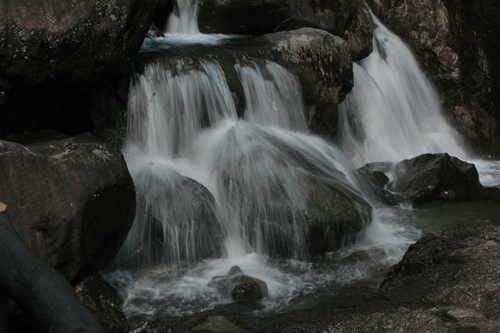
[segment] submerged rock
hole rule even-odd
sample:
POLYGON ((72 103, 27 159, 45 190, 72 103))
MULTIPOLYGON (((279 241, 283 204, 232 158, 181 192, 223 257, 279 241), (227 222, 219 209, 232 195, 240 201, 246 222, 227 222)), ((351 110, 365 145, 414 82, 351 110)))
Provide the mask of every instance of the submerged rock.
POLYGON ((222 294, 233 299, 234 300, 239 302, 256 301, 268 296, 268 288, 266 282, 261 280, 244 274, 244 272, 237 266, 233 266, 226 276, 214 276, 208 285, 210 287, 214 287, 222 294))
POLYGON ((9 207, 12 223, 22 238, 34 253, 52 267, 56 268, 65 278, 74 283, 95 271, 104 269, 114 258, 130 230, 135 212, 135 189, 122 154, 117 150, 97 140, 88 134, 75 137, 23 145, 6 141, 0 141, 0 196, 9 207))
POLYGON ((227 320, 224 316, 209 316, 206 321, 199 325, 194 328, 194 330, 202 330, 216 332, 223 332, 242 333, 246 333, 247 331, 238 326, 233 324, 227 320))
MULTIPOLYGON (((386 163, 374 163, 368 164, 358 170, 362 173, 382 172, 391 175, 392 181, 387 185, 387 189, 395 194, 392 199, 396 199, 400 202, 405 202, 417 206, 435 200, 471 199, 478 198, 482 195, 482 187, 479 181, 479 175, 474 165, 463 161, 446 153, 439 154, 424 154, 412 159, 402 161, 396 164, 386 163)), ((392 196, 383 192, 382 195, 390 200, 392 196)), ((383 191, 383 187, 379 186, 377 191, 383 191)), ((377 185, 372 182, 372 185, 377 185)))

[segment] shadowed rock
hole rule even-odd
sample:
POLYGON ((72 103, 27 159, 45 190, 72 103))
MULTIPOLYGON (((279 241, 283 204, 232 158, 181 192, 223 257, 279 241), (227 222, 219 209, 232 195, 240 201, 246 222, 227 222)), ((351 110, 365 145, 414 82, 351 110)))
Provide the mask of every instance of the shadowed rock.
POLYGON ((111 286, 94 276, 91 276, 84 279, 83 281, 76 285, 74 289, 81 303, 88 311, 94 315, 101 325, 105 328, 107 332, 120 333, 129 332, 129 325, 124 313, 123 312, 120 307, 122 302, 118 294, 111 286))
POLYGON ((6 313, 8 309, 5 295, 14 301, 23 311, 39 332, 61 333, 74 332, 105 332, 96 319, 83 307, 67 280, 34 255, 19 236, 11 223, 8 215, 5 211, 5 205, 0 202, 0 268, 0 306, 0 328, 6 328, 6 313))
POLYGON ((6 141, 0 141, 0 196, 9 206, 9 210, 13 225, 29 247, 40 258, 56 269, 71 282, 75 283, 95 271, 104 269, 114 258, 130 229, 135 212, 135 191, 133 183, 122 155, 119 151, 97 140, 88 134, 76 137, 23 145, 6 141))
POLYGON ((424 154, 409 160, 404 160, 396 164, 388 163, 370 163, 357 170, 363 173, 368 173, 381 172, 392 175, 392 181, 387 184, 387 189, 394 193, 395 195, 384 193, 382 183, 377 186, 376 182, 372 182, 372 186, 376 187, 387 200, 396 200, 417 206, 430 201, 437 200, 470 199, 479 198, 483 192, 478 173, 474 165, 463 161, 445 153, 439 154, 424 154))
MULTIPOLYGON (((0 136, 19 130, 31 130, 43 119, 55 111, 73 95, 118 74, 138 51, 153 19, 158 0, 75 1, 71 0, 41 1, 20 0, 15 2, 7 1, 0 2, 0 99, 0 136)), ((75 107, 64 111, 63 118, 73 116, 79 108, 75 107)))

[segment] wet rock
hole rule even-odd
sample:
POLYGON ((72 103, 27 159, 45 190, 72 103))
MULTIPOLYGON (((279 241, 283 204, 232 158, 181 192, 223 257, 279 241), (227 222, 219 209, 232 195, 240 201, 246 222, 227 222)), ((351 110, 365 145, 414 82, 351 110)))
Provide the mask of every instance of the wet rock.
MULTIPOLYGON (((393 165, 390 163, 374 163, 368 164, 358 170, 363 173, 367 173, 382 172, 386 174, 391 174, 392 181, 387 185, 387 189, 396 194, 392 198, 401 202, 405 202, 417 206, 435 200, 472 199, 481 197, 483 192, 478 173, 474 165, 460 160, 445 153, 439 154, 424 154, 409 160, 405 160, 393 165)), ((379 191, 385 189, 373 182, 371 184, 379 191)), ((381 195, 385 195, 383 191, 381 195)))
POLYGON ((152 23, 148 31, 147 36, 147 37, 152 38, 161 37, 165 37, 165 36, 162 30, 161 30, 153 24, 152 23))
MULTIPOLYGON (((35 2, 23 0, 14 5, 9 2, 1 2, 0 7, 1 16, 0 25, 0 136, 16 131, 33 129, 42 120, 59 109, 68 98, 118 74, 138 51, 152 21, 158 1, 123 0, 109 1, 86 1, 76 3, 72 0, 35 2)), ((73 117, 77 111, 75 107, 64 111, 65 117, 73 117)))
POLYGON ((456 0, 433 0, 417 1, 413 0, 395 1, 379 1, 369 0, 368 4, 388 27, 410 45, 413 50, 420 59, 421 63, 433 78, 442 94, 442 100, 447 117, 473 148, 481 154, 492 154, 500 148, 499 144, 500 130, 498 123, 500 119, 496 111, 500 105, 499 84, 495 78, 500 74, 500 63, 497 56, 497 50, 500 44, 498 21, 500 7, 493 0, 480 0, 469 6, 456 0))
MULTIPOLYGON (((371 163, 362 167, 357 170, 363 180, 368 193, 371 194, 371 199, 381 204, 393 206, 398 204, 398 197, 394 194, 389 191, 386 187, 389 183, 389 179, 385 173, 379 170, 377 171, 370 171, 370 167, 373 167, 380 163, 371 163)), ((389 170, 385 171, 388 172, 389 170)))
POLYGON ((256 301, 268 296, 268 290, 266 282, 256 278, 243 274, 244 272, 237 266, 233 266, 226 276, 214 276, 207 286, 214 287, 222 294, 233 299, 234 300, 240 302, 256 301))
POLYGON ((184 262, 193 263, 217 255, 221 244, 224 239, 223 229, 215 214, 215 199, 206 187, 191 178, 185 177, 161 164, 152 163, 138 168, 131 167, 130 171, 134 181, 137 193, 137 210, 135 220, 129 235, 115 261, 120 267, 141 268, 160 263, 179 263, 184 262))
POLYGON ((246 35, 259 35, 282 31, 294 30, 306 27, 322 29, 347 40, 354 59, 359 60, 371 53, 373 30, 368 10, 362 1, 335 1, 331 2, 296 0, 292 1, 276 0, 261 2, 251 2, 239 0, 209 0, 201 2, 199 17, 199 27, 202 32, 211 33, 237 34, 246 35))
POLYGON ((107 332, 121 333, 121 332, 129 332, 129 325, 125 316, 120 307, 121 305, 121 300, 118 294, 111 286, 94 276, 91 276, 86 278, 75 286, 75 291, 80 301, 86 309, 92 313, 107 332))
POLYGON ((307 201, 305 209, 305 216, 307 223, 307 247, 310 254, 322 254, 339 249, 343 246, 354 242, 358 233, 365 229, 367 225, 371 222, 371 216, 372 208, 364 199, 355 193, 345 189, 340 191, 334 187, 323 184, 313 184, 307 197, 307 201))
POLYGON ((498 295, 500 291, 500 228, 485 221, 477 221, 472 223, 447 230, 439 234, 429 234, 410 247, 401 262, 393 267, 379 290, 352 291, 325 299, 319 305, 306 309, 293 310, 285 313, 266 316, 251 316, 228 311, 223 313, 212 311, 182 317, 158 319, 153 323, 165 331, 178 332, 191 331, 210 316, 223 316, 232 323, 248 331, 285 332, 473 332, 495 332, 500 330, 500 320, 498 302, 498 295))
POLYGON ((305 105, 308 112, 307 117, 309 125, 316 133, 324 135, 331 135, 338 123, 337 107, 345 98, 346 94, 352 89, 353 83, 352 60, 347 43, 341 38, 318 29, 305 28, 297 30, 270 34, 260 37, 256 37, 256 41, 264 43, 265 47, 261 53, 266 59, 274 61, 286 68, 298 77, 302 90, 305 105))
POLYGON ((97 140, 88 134, 75 137, 23 145, 6 141, 0 141, 0 195, 9 207, 12 223, 30 249, 50 266, 55 268, 73 284, 95 271, 104 269, 114 258, 130 229, 135 212, 135 192, 133 183, 122 155, 119 151, 97 140))
POLYGON ((409 160, 405 160, 396 164, 393 169, 394 175, 394 182, 389 186, 390 190, 398 193, 404 196, 407 200, 416 206, 426 202, 442 198, 455 199, 471 199, 480 197, 482 188, 475 165, 462 161, 445 153, 443 154, 425 154, 409 160))
POLYGON ((144 70, 145 64, 154 62, 160 66, 174 71, 177 66, 175 62, 179 58, 184 59, 183 72, 198 67, 199 57, 205 55, 218 62, 223 70, 239 116, 243 118, 246 107, 244 91, 235 66, 240 65, 244 66, 249 62, 255 62, 265 73, 265 62, 270 61, 278 63, 298 78, 306 111, 305 116, 310 128, 316 133, 327 136, 332 135, 338 122, 338 106, 345 98, 347 93, 352 89, 354 82, 352 68, 352 60, 348 44, 341 38, 318 29, 305 28, 294 31, 280 32, 256 37, 240 38, 224 41, 224 47, 211 47, 190 46, 191 57, 187 55, 186 47, 169 50, 169 59, 165 58, 161 53, 142 53, 134 64, 134 68, 129 68, 118 78, 105 85, 94 88, 88 93, 89 107, 92 112, 97 134, 105 140, 112 142, 123 142, 123 136, 126 123, 126 106, 129 83, 134 71, 139 73, 144 70), (227 52, 228 47, 232 52, 227 52))

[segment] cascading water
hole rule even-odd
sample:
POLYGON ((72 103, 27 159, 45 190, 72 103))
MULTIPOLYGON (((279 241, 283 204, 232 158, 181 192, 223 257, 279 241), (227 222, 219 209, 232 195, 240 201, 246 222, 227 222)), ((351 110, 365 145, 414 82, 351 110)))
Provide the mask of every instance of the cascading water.
POLYGON ((126 144, 123 151, 137 189, 137 215, 132 229, 118 257, 118 266, 135 268, 148 267, 160 263, 176 264, 176 268, 152 271, 128 289, 125 310, 129 315, 150 318, 147 308, 179 314, 211 307, 228 301, 206 286, 213 275, 220 275, 235 263, 256 277, 266 280, 273 294, 264 308, 272 309, 286 306, 287 302, 312 286, 302 278, 284 274, 266 264, 268 255, 277 258, 308 259, 312 250, 309 226, 312 220, 322 228, 317 237, 327 240, 332 249, 353 238, 370 223, 371 208, 365 200, 341 153, 328 142, 308 134, 299 86, 296 78, 276 63, 250 59, 235 66, 245 94, 246 110, 244 119, 238 120, 234 104, 222 70, 218 63, 206 57, 179 58, 155 57, 134 80, 129 99, 129 123, 126 144), (208 257, 220 255, 220 250, 226 259, 207 261, 176 279, 169 273, 208 257), (197 302, 178 287, 187 283, 196 294, 197 302), (328 224, 322 225, 324 215, 328 214, 328 224))
MULTIPOLYGON (((345 205, 344 212, 336 212, 341 218, 360 219, 363 224, 369 223, 370 211, 348 170, 347 163, 336 149, 324 141, 306 134, 307 128, 297 79, 276 63, 251 61, 248 65, 237 64, 236 68, 244 89, 247 105, 245 119, 238 121, 233 101, 223 73, 219 65, 213 60, 160 59, 148 65, 134 84, 130 95, 129 128, 124 154, 137 187, 138 209, 136 221, 122 252, 126 262, 133 253, 147 264, 161 260, 177 263, 183 260, 193 262, 216 251, 217 232, 228 236, 227 253, 239 252, 231 244, 238 244, 242 253, 250 251, 280 256, 304 259, 308 256, 307 242, 308 222, 315 211, 311 209, 310 197, 319 190, 326 196, 331 193, 341 197, 338 202, 345 205), (205 186, 215 198, 211 208, 208 196, 200 198, 207 216, 214 212, 214 218, 194 214, 192 204, 201 189, 192 194, 186 187, 186 176, 194 179, 205 186), (208 219, 198 228, 194 227, 195 220, 208 219), (216 225, 219 221, 223 228, 220 233, 216 225), (348 212, 352 204, 354 212, 348 212)), ((336 235, 336 242, 343 241, 336 235)))
POLYGON ((199 31, 197 21, 198 4, 198 0, 175 0, 175 4, 173 13, 170 16, 167 22, 166 28, 164 32, 170 34, 183 34, 192 35, 199 34, 199 31))
MULTIPOLYGON (((279 65, 257 59, 235 59, 235 69, 245 96, 246 108, 243 119, 239 119, 224 73, 217 62, 206 56, 184 56, 188 43, 214 44, 228 36, 202 36, 194 27, 197 2, 178 0, 178 6, 169 22, 168 37, 144 41, 143 50, 158 53, 169 49, 169 56, 150 57, 131 85, 127 142, 123 151, 137 189, 137 215, 133 228, 118 257, 117 266, 134 270, 110 272, 107 280, 121 289, 124 295, 124 310, 131 324, 165 315, 180 315, 211 309, 265 313, 313 304, 315 295, 331 293, 358 280, 375 288, 389 266, 401 258, 407 246, 421 235, 415 211, 402 208, 372 208, 364 201, 362 191, 350 171, 351 165, 340 151, 328 142, 308 134, 299 86, 296 78, 279 65), (270 296, 254 306, 237 306, 208 285, 212 277, 225 274, 235 264, 247 273, 267 282, 270 296), (357 236, 357 243, 325 257, 325 261, 312 264, 309 255, 314 249, 308 238, 311 221, 320 221, 324 211, 331 211, 328 220, 341 213, 346 223, 335 226, 326 239, 329 244, 342 245, 342 241, 357 236), (340 211, 324 204, 332 199, 340 211), (182 55, 174 53, 178 44, 183 45, 182 55), (311 204, 311 198, 319 199, 319 203, 311 204)), ((374 18, 377 27, 374 54, 355 66, 355 87, 341 108, 338 132, 340 147, 357 166, 367 162, 383 160, 397 161, 426 152, 446 151, 462 158, 466 156, 455 134, 441 116, 437 96, 404 45, 374 18)), ((315 236, 324 237, 324 229, 315 236)))
POLYGON ((422 72, 408 47, 402 42, 400 38, 391 32, 372 14, 374 25, 373 53, 354 66, 355 85, 351 92, 339 107, 339 124, 337 130, 337 140, 342 150, 358 168, 368 162, 385 161, 397 162, 426 153, 448 152, 449 154, 463 159, 467 159, 467 154, 462 147, 457 133, 448 125, 443 117, 437 92, 422 72))

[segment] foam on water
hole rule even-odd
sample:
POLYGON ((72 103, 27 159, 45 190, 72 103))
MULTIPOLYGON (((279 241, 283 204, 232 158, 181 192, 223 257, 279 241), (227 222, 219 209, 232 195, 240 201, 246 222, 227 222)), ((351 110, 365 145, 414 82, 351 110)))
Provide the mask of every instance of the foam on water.
POLYGON ((179 316, 212 309, 238 311, 254 314, 274 313, 313 304, 315 298, 319 295, 335 294, 336 290, 360 282, 375 286, 388 267, 400 260, 408 245, 414 242, 421 235, 419 230, 404 225, 400 222, 411 217, 412 211, 395 209, 376 209, 374 222, 356 244, 334 254, 332 258, 325 263, 318 264, 289 260, 282 261, 272 260, 265 255, 254 253, 247 253, 242 256, 234 256, 224 259, 205 260, 201 263, 183 269, 176 266, 159 266, 136 274, 135 278, 125 271, 119 271, 106 275, 108 281, 118 287, 124 295, 124 311, 131 322, 153 319, 165 314, 179 316), (250 306, 238 305, 228 298, 219 294, 215 288, 207 286, 213 277, 225 275, 234 264, 238 266, 247 274, 265 281, 269 290, 269 297, 257 304, 250 306))

